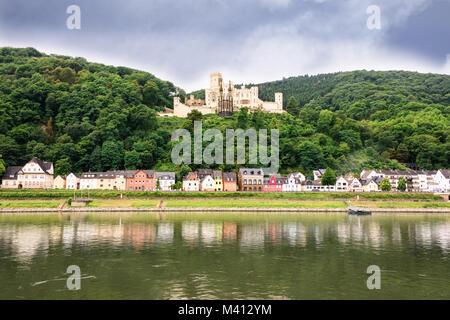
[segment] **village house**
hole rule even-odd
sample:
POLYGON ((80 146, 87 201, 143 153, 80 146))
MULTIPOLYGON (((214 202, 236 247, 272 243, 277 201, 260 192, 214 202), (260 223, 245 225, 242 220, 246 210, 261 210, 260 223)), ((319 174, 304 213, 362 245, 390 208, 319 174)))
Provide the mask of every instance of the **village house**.
POLYGON ((214 178, 210 175, 207 175, 203 177, 200 182, 200 191, 208 192, 212 192, 215 191, 215 182, 214 178))
POLYGON ((183 191, 192 192, 199 191, 200 189, 200 180, 197 175, 197 172, 190 172, 183 180, 182 186, 183 190, 183 191))
POLYGON ((224 172, 223 175, 223 191, 228 192, 236 192, 237 190, 237 180, 236 173, 232 172, 224 172))
POLYGON ((7 167, 2 179, 2 186, 0 186, 4 189, 17 189, 18 187, 17 175, 19 171, 22 167, 20 166, 11 166, 7 167))
POLYGON ((264 178, 263 191, 266 192, 282 192, 283 181, 284 182, 286 181, 283 179, 278 175, 273 175, 267 178, 264 178))
POLYGON ((43 161, 36 157, 35 157, 23 166, 12 166, 7 168, 2 181, 2 188, 11 188, 20 189, 24 188, 31 189, 52 189, 54 180, 53 177, 53 163, 43 161))
POLYGON ((325 173, 326 169, 319 169, 317 170, 313 170, 313 177, 314 175, 313 179, 315 180, 317 180, 321 179, 323 174, 325 173))
POLYGON ((156 172, 157 184, 157 186, 159 182, 159 190, 162 191, 169 191, 171 190, 171 186, 175 184, 175 173, 173 172, 156 172))
POLYGON ((292 173, 287 176, 286 183, 285 182, 282 186, 282 191, 285 192, 301 192, 302 190, 302 181, 305 181, 305 178, 303 174, 299 173, 292 173))
POLYGON ((365 179, 360 179, 360 181, 363 193, 364 192, 375 192, 380 191, 380 186, 382 179, 383 178, 377 177, 373 177, 375 178, 365 179))
POLYGON ((399 177, 404 177, 406 181, 406 191, 413 192, 431 192, 436 191, 436 184, 435 177, 438 173, 436 171, 428 170, 377 170, 371 169, 369 170, 363 170, 361 173, 361 179, 365 180, 377 177, 386 178, 388 179, 391 185, 393 190, 397 190, 398 183, 399 177))
POLYGON ((436 183, 437 183, 439 192, 450 192, 450 170, 446 169, 441 169, 439 170, 438 170, 434 178, 436 183))
POLYGON ((97 172, 83 172, 80 178, 80 190, 91 190, 98 189, 98 179, 97 177, 99 173, 97 172))
POLYGON ((339 192, 348 192, 349 190, 349 182, 342 176, 338 176, 336 180, 336 191, 339 192))
POLYGON ((305 191, 320 192, 332 192, 336 191, 336 185, 325 185, 325 186, 321 184, 321 180, 319 179, 318 179, 311 181, 312 180, 307 180, 305 184, 305 191))
POLYGON ((264 174, 263 169, 259 168, 241 168, 239 171, 239 191, 263 191, 263 184, 264 174))
POLYGON ((354 177, 352 174, 349 174, 345 176, 346 181, 347 179, 348 185, 348 191, 353 192, 362 192, 362 185, 359 179, 354 177))
POLYGON ((66 176, 64 175, 58 175, 54 180, 53 188, 56 189, 65 189, 66 187, 66 176))
POLYGON ((126 190, 139 191, 156 191, 156 176, 154 170, 138 170, 132 175, 128 175, 126 178, 126 190))
POLYGON ((213 178, 215 182, 215 191, 223 191, 223 176, 222 171, 218 170, 214 170, 213 173, 213 178))
POLYGON ((75 190, 80 189, 80 176, 76 174, 72 173, 70 173, 66 178, 66 189, 71 189, 75 190))

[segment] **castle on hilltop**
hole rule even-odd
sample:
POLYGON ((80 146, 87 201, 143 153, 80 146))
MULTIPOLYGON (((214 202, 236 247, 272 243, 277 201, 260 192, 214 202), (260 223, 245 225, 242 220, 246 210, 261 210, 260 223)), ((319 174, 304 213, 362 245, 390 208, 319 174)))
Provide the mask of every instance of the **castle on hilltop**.
POLYGON ((187 114, 196 109, 203 114, 212 114, 217 113, 220 115, 230 115, 233 111, 238 111, 245 106, 252 112, 259 110, 270 113, 286 113, 283 109, 283 93, 275 93, 275 102, 265 102, 258 98, 258 87, 254 86, 248 89, 244 85, 236 89, 230 80, 225 86, 221 73, 217 72, 210 75, 210 88, 205 90, 205 100, 199 99, 194 99, 193 94, 182 103, 180 97, 174 97, 174 108, 173 115, 179 117, 187 117, 187 114))

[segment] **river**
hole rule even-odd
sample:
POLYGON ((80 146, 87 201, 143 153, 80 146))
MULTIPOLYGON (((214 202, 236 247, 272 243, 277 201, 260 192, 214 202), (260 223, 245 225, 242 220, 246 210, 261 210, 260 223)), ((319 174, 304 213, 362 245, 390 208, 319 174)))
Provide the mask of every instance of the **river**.
POLYGON ((450 215, 425 215, 421 214, 393 215, 388 214, 359 217, 340 214, 195 214, 139 214, 0 215, 0 299, 431 299, 450 299, 450 215), (66 273, 69 266, 76 266, 81 271, 80 290, 69 290, 67 285, 70 274, 66 273), (369 266, 377 266, 381 270, 379 279, 380 289, 369 290, 367 284, 369 266))

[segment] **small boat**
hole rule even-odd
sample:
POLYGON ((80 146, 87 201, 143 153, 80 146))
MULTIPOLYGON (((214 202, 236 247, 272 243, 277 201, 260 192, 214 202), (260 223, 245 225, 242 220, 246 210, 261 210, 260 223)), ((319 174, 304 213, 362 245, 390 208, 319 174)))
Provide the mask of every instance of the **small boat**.
POLYGON ((371 215, 372 213, 371 211, 363 208, 357 207, 353 207, 349 206, 348 208, 347 206, 348 214, 357 215, 371 215))

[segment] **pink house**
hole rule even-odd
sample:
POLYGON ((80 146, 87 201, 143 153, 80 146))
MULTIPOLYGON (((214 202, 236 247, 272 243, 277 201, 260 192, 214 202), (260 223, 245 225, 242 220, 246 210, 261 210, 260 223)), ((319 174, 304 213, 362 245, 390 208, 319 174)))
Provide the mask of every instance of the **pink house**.
POLYGON ((263 190, 265 192, 282 192, 283 178, 282 178, 275 176, 271 176, 270 178, 266 178, 264 179, 263 190))

